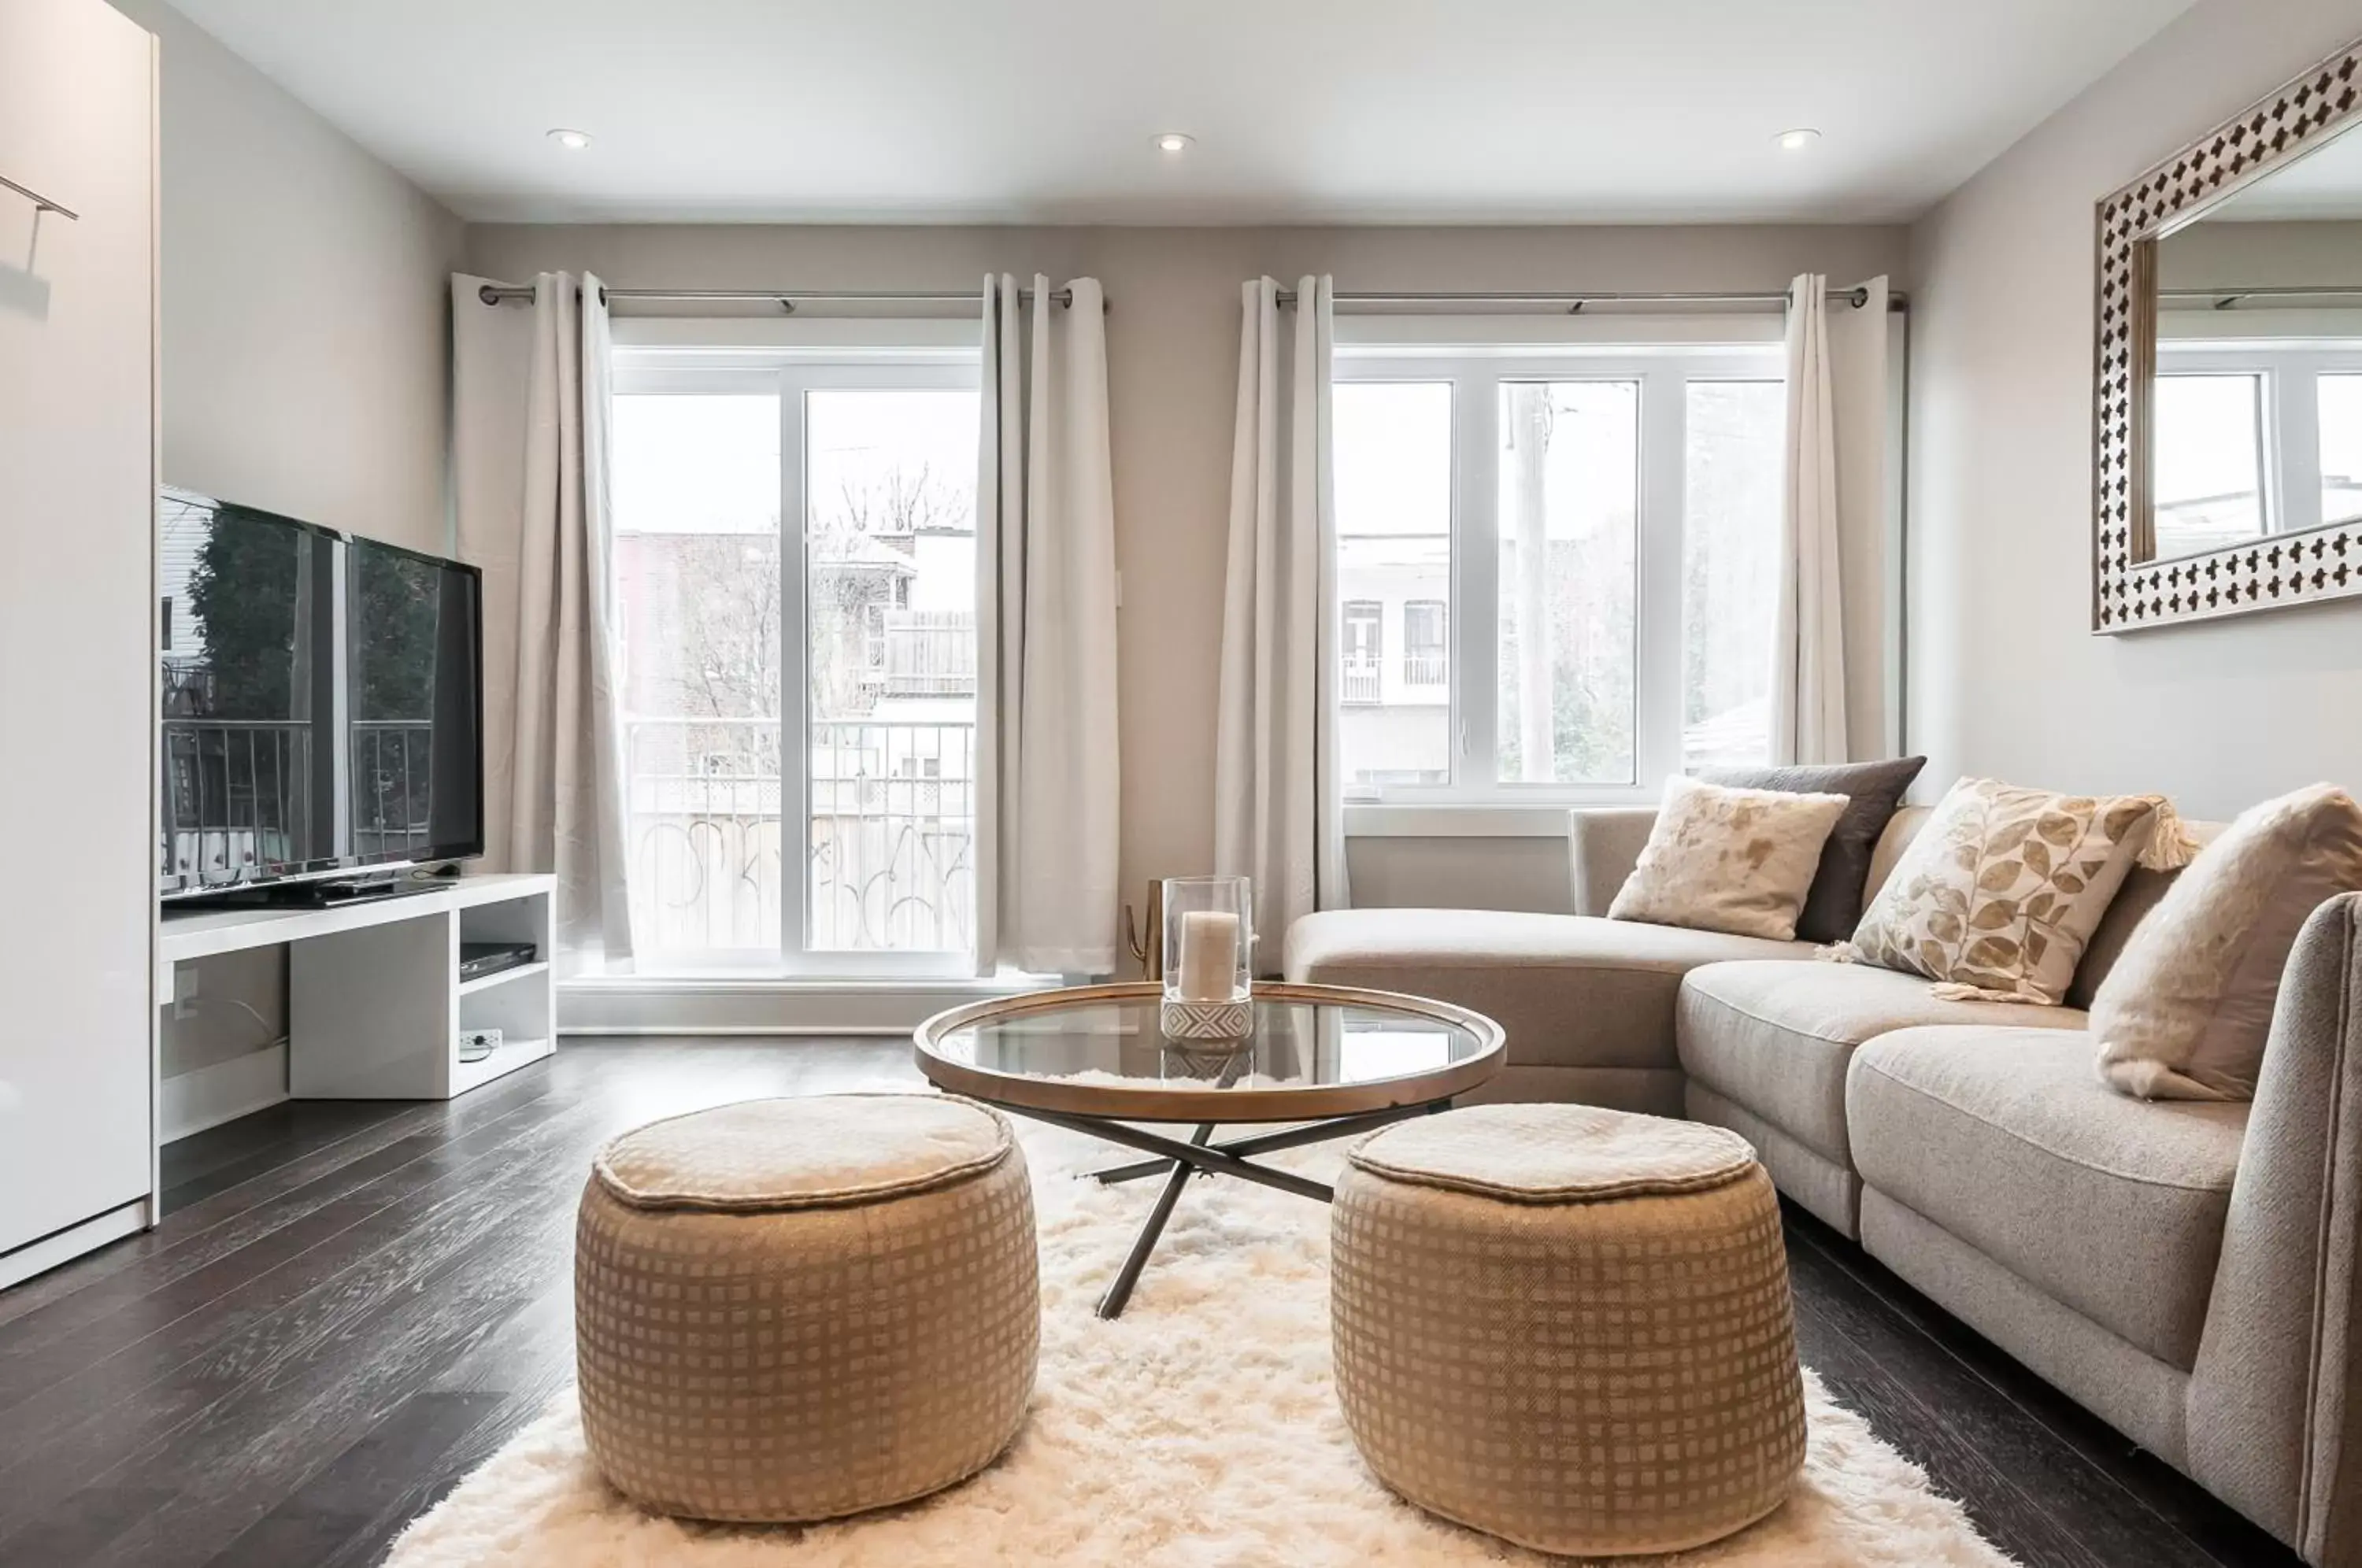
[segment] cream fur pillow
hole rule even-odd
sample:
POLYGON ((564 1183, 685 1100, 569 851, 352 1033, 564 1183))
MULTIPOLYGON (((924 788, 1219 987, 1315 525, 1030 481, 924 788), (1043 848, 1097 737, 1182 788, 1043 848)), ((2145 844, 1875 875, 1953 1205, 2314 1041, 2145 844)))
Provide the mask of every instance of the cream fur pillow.
POLYGON ((1968 777, 1956 782, 1919 832, 1866 912, 1850 944, 1841 944, 1836 955, 1930 977, 1940 997, 2058 1004, 2065 996, 2084 947, 2136 861, 2160 870, 2184 865, 2191 849, 2170 803, 2159 796, 2073 797, 1968 777))
POLYGON ((2112 1088, 2145 1099, 2246 1100, 2254 1097, 2283 967, 2301 926, 2321 901, 2362 887, 2362 809, 2343 790, 2323 783, 2258 804, 2241 815, 2181 874, 2138 926, 2092 1001, 2090 1028, 2099 1045, 2099 1072, 2112 1088))
POLYGON ((1843 794, 1800 793, 1715 786, 1676 775, 1669 779, 1650 835, 1633 870, 1611 904, 1607 918, 1708 930, 1781 940, 1794 940, 1796 920, 1817 869, 1823 845, 1849 801, 1843 794))

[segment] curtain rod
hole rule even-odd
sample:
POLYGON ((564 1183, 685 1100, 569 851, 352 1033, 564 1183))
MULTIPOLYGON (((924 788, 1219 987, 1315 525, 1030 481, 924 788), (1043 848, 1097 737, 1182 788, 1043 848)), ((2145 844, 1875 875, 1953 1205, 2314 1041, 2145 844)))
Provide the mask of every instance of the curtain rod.
POLYGON ((2158 291, 2158 300, 2203 300, 2211 302, 2215 310, 2230 310, 2247 300, 2274 300, 2335 297, 2362 295, 2362 286, 2323 285, 2320 286, 2267 286, 2234 289, 2225 288, 2207 289, 2188 288, 2158 291))
MULTIPOLYGON (((940 291, 667 290, 602 287, 602 303, 622 300, 679 302, 768 302, 777 304, 784 313, 793 314, 800 302, 810 304, 981 304, 981 291, 940 291)), ((530 301, 535 295, 531 285, 480 285, 478 296, 488 305, 530 301)), ((1072 308, 1072 289, 1051 290, 1049 297, 1062 306, 1072 308)), ((1020 290, 1021 301, 1032 304, 1033 290, 1020 290)))
MULTIPOLYGON (((1340 292, 1332 295, 1335 304, 1452 304, 1547 305, 1578 315, 1590 304, 1640 304, 1784 305, 1789 298, 1786 291, 1725 293, 1642 293, 1608 291, 1526 292, 1340 292)), ((1827 299, 1862 308, 1870 300, 1867 287, 1828 290, 1827 299)), ((1908 299, 1900 290, 1889 293, 1889 310, 1906 310, 1908 299)), ((1281 289, 1275 296, 1282 306, 1297 303, 1297 291, 1281 289)))

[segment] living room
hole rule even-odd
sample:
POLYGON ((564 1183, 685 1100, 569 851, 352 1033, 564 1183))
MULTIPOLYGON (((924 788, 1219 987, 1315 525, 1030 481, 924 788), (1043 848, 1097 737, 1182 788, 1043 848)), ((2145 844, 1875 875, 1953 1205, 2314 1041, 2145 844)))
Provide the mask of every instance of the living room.
POLYGON ((2356 0, 1306 6, 1109 11, 1062 5, 311 7, 284 0, 6 0, 0 64, 0 712, 75 765, 0 768, 35 904, 9 922, 17 1018, 0 1048, 0 1564, 1659 1562, 1745 1564, 2362 1564, 2353 1405, 2355 922, 2362 917, 2362 299, 2356 0))

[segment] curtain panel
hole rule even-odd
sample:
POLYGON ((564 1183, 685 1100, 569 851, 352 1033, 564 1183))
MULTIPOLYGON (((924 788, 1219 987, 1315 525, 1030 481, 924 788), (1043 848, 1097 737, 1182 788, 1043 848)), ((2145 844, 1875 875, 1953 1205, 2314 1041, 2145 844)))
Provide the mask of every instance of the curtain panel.
POLYGON ((1243 284, 1216 743, 1215 871, 1253 878, 1256 973, 1277 973, 1286 927, 1303 913, 1347 905, 1337 737, 1339 657, 1331 439, 1333 282, 1328 276, 1299 280, 1294 320, 1284 326, 1275 281, 1267 276, 1243 284))
POLYGON ((1781 764, 1824 764, 1848 760, 1842 562, 1834 412, 1825 276, 1807 273, 1793 280, 1786 329, 1786 415, 1780 567, 1772 681, 1772 761, 1781 764))
POLYGON ((1864 303, 1828 308, 1827 277, 1805 273, 1793 282, 1786 336, 1787 406, 1777 613, 1772 668, 1772 762, 1820 765, 1891 753, 1901 745, 1901 519, 1891 455, 1901 436, 1899 403, 1891 373, 1889 289, 1882 275, 1858 286, 1864 303))
POLYGON ((978 973, 990 974, 1003 961, 1032 972, 1074 976, 1112 975, 1119 948, 1119 768, 1114 520, 1103 292, 1095 279, 1073 280, 1071 309, 1053 304, 1047 278, 1032 279, 1035 306, 1028 318, 1016 278, 1003 274, 984 280, 977 550, 979 722, 976 843, 978 973))
POLYGON ((608 317, 598 279, 546 272, 535 278, 530 308, 486 304, 477 292, 489 280, 454 275, 454 502, 458 555, 483 569, 485 589, 485 808, 488 869, 555 873, 557 936, 571 967, 624 965, 633 954, 616 644, 613 621, 609 454, 611 359, 608 317))

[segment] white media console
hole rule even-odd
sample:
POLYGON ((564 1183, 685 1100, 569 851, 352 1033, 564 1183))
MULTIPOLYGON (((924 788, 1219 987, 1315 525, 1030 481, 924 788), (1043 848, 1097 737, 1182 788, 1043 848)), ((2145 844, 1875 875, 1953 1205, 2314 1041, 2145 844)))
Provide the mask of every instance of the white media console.
POLYGON ((288 1090, 294 1099, 449 1099, 551 1054, 555 1041, 553 876, 488 875, 461 878, 426 890, 320 909, 266 907, 164 912, 159 931, 157 996, 171 995, 173 964, 219 954, 285 944, 289 948, 288 1090), (458 975, 461 943, 532 941, 537 961, 466 981, 458 975), (502 1045, 482 1061, 462 1062, 458 1046, 461 1031, 501 1030, 502 1045))

